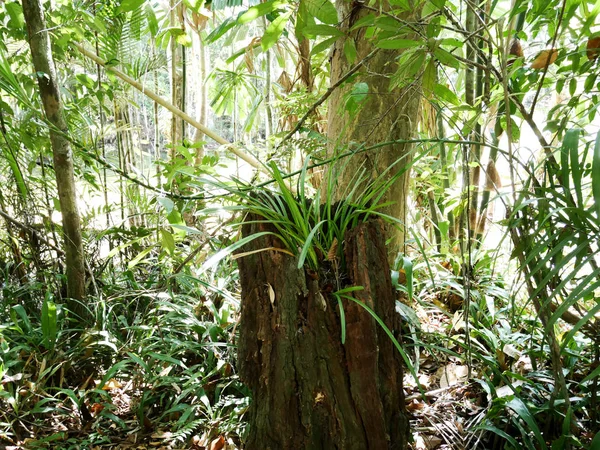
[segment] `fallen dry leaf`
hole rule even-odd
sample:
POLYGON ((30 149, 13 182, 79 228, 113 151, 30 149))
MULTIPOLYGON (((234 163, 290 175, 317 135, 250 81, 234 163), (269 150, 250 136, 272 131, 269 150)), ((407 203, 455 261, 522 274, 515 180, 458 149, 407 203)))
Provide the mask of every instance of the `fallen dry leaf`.
POLYGON ((102 388, 102 390, 107 390, 118 389, 122 387, 122 384, 117 381, 116 379, 112 378, 107 381, 107 382, 102 388))
POLYGON ((531 69, 543 69, 547 67, 555 62, 558 56, 558 50, 554 49, 544 50, 539 53, 534 60, 531 65, 531 69))
POLYGON ((208 448, 208 450, 224 450, 226 447, 226 442, 224 437, 223 436, 219 436, 219 437, 213 440, 210 444, 208 448))

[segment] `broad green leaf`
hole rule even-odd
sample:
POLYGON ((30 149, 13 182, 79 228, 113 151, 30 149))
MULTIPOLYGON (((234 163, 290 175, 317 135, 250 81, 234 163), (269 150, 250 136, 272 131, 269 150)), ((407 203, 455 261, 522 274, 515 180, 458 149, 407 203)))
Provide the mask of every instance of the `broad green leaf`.
POLYGON ((56 339, 57 331, 57 313, 56 304, 50 300, 46 299, 42 305, 41 318, 41 325, 43 336, 49 350, 53 349, 54 343, 56 339))
POLYGON ((600 432, 598 432, 594 437, 590 445, 590 450, 600 450, 600 432))
POLYGON ((440 84, 436 84, 434 88, 434 93, 436 97, 442 100, 458 106, 461 103, 456 94, 444 85, 440 84))
POLYGON ((433 93, 436 82, 437 76, 437 69, 435 61, 432 57, 427 64, 423 74, 423 78, 422 83, 424 93, 427 98, 431 98, 433 93))
POLYGON ((163 228, 163 229, 160 230, 161 240, 161 244, 164 249, 172 256, 173 256, 175 248, 175 240, 172 234, 168 231, 163 228))
POLYGON ((300 43, 304 39, 303 29, 316 24, 315 20, 314 15, 310 14, 307 9, 306 2, 301 1, 297 10, 296 17, 294 33, 298 41, 300 43))
POLYGON ((375 24, 375 16, 373 13, 369 13, 369 14, 357 20, 351 28, 351 31, 362 27, 371 26, 375 24))
POLYGON ((317 36, 335 36, 339 37, 345 35, 339 29, 333 26, 329 25, 321 25, 318 24, 314 25, 308 26, 303 29, 303 33, 305 37, 313 38, 317 36))
POLYGON ((411 303, 413 299, 413 267, 412 260, 407 257, 403 257, 403 268, 405 272, 406 278, 408 298, 411 303))
POLYGON ((434 55, 439 62, 444 65, 457 69, 461 66, 459 62, 450 52, 438 47, 434 52, 434 55))
POLYGON ((272 47, 277 41, 283 32, 288 21, 293 11, 289 11, 279 15, 274 21, 269 24, 261 40, 261 44, 263 51, 265 51, 272 47))
POLYGON ((148 23, 148 27, 151 35, 152 37, 156 37, 158 33, 159 29, 158 21, 155 14, 154 10, 150 4, 147 4, 145 9, 146 13, 146 18, 148 23))
POLYGON ((177 209, 174 209, 168 214, 167 218, 170 224, 173 225, 185 225, 185 223, 180 213, 177 209))
POLYGON ((326 50, 334 44, 339 38, 339 37, 335 36, 337 37, 333 37, 326 39, 313 47, 311 50, 311 55, 315 55, 321 52, 326 50))
POLYGON ((335 7, 330 0, 301 0, 301 4, 305 5, 307 10, 310 14, 321 22, 327 24, 334 24, 338 23, 338 19, 337 12, 335 7))
POLYGON ((76 79, 82 84, 88 88, 92 89, 95 87, 95 83, 93 79, 88 75, 84 73, 82 73, 76 75, 76 79))
POLYGON ((170 198, 166 197, 158 197, 157 200, 165 209, 167 213, 171 213, 174 207, 174 203, 170 198))
POLYGON ((250 8, 239 16, 237 20, 237 24, 244 24, 252 21, 267 14, 271 13, 287 4, 281 0, 271 0, 264 3, 261 3, 250 8))
POLYGON ((423 42, 414 40, 404 39, 391 38, 389 39, 381 40, 376 43, 376 47, 383 49, 401 49, 417 47, 421 46, 423 42))
POLYGON ((344 54, 348 62, 348 63, 352 64, 356 61, 357 57, 357 52, 355 44, 353 39, 346 39, 344 43, 344 54))
POLYGON ((145 0, 123 0, 117 9, 117 13, 124 13, 132 11, 136 9, 145 3, 145 0))
POLYGON ((23 12, 21 5, 17 2, 11 2, 5 4, 6 10, 10 18, 9 25, 11 28, 20 30, 24 28, 25 24, 23 12))

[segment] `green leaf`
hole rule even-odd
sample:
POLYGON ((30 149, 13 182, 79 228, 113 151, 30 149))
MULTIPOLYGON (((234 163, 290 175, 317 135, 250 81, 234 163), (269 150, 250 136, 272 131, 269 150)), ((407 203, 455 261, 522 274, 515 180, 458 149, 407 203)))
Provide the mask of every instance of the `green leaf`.
POLYGON ((409 301, 412 302, 413 298, 413 266, 412 261, 407 257, 403 257, 403 267, 406 276, 407 290, 409 301))
POLYGON ((335 36, 339 37, 345 35, 339 29, 333 26, 329 25, 316 24, 314 25, 306 26, 303 30, 303 35, 309 38, 313 38, 317 36, 335 36))
POLYGON ((157 353, 153 352, 149 352, 148 355, 156 359, 176 365, 181 367, 185 369, 187 368, 183 362, 174 358, 170 356, 157 353))
POLYGON ((161 244, 164 249, 172 256, 173 256, 175 248, 175 240, 172 234, 168 231, 163 228, 163 229, 160 230, 161 240, 161 244))
POLYGON ((590 445, 590 450, 600 450, 600 432, 598 432, 594 437, 590 445))
POLYGON ((460 101, 455 93, 445 86, 441 84, 436 84, 434 88, 434 93, 436 97, 447 102, 457 106, 460 104, 460 101))
POLYGON ((158 21, 155 14, 154 10, 150 4, 148 4, 145 9, 146 13, 146 18, 148 23, 148 27, 151 35, 152 37, 156 37, 158 33, 159 29, 158 21))
POLYGON ((76 79, 82 84, 88 88, 92 89, 95 87, 95 83, 93 79, 88 75, 84 73, 82 73, 76 75, 76 79))
POLYGON ((459 61, 449 52, 439 47, 434 51, 434 55, 439 62, 444 65, 457 69, 459 69, 460 65, 459 61))
POLYGON ((361 18, 354 23, 350 30, 353 31, 357 29, 362 27, 371 26, 375 24, 375 16, 373 13, 369 13, 369 14, 361 18))
POLYGON ((23 329, 23 332, 30 333, 32 329, 32 325, 24 308, 22 305, 16 305, 11 308, 11 318, 13 322, 18 328, 23 329), (23 322, 24 327, 23 328, 18 324, 17 316, 19 316, 23 322))
POLYGON ((304 265, 305 260, 307 255, 310 251, 314 252, 312 245, 313 240, 315 235, 319 229, 327 220, 323 220, 315 225, 309 234, 302 248, 298 261, 298 265, 297 266, 300 270, 304 265))
POLYGON ((289 11, 279 15, 274 21, 269 24, 261 40, 261 44, 263 51, 265 51, 272 47, 277 41, 283 32, 288 21, 293 11, 289 11))
POLYGON ((437 70, 436 65, 434 59, 430 59, 426 66, 423 76, 422 84, 424 93, 427 98, 431 98, 434 91, 435 86, 437 77, 437 70))
POLYGON ((369 88, 368 84, 364 82, 359 82, 354 85, 352 91, 348 94, 345 105, 345 109, 352 114, 356 112, 361 104, 367 99, 369 88))
POLYGON ((352 64, 356 61, 357 57, 357 52, 355 44, 353 39, 346 39, 344 43, 344 53, 348 63, 352 64))
POLYGON ((128 269, 130 270, 132 269, 141 262, 144 257, 150 253, 153 249, 153 247, 148 247, 139 253, 135 258, 128 262, 128 269))
POLYGON ((225 20, 209 34, 206 38, 206 43, 212 43, 216 41, 236 25, 238 21, 230 17, 225 20))
POLYGON ((237 24, 245 24, 274 11, 287 4, 281 0, 272 0, 264 3, 259 4, 250 8, 239 16, 237 20, 237 24))
POLYGON ((376 47, 383 49, 403 49, 417 47, 421 46, 423 42, 413 40, 403 39, 391 38, 389 39, 381 40, 376 43, 376 47))
POLYGON ((201 272, 204 272, 214 267, 223 259, 234 252, 236 250, 242 247, 253 240, 266 235, 277 235, 272 232, 260 232, 246 237, 227 247, 222 249, 205 261, 201 267, 201 272))
POLYGON ((598 132, 595 143, 592 165, 592 188, 594 200, 597 216, 597 221, 600 225, 600 132, 598 132))
POLYGON ((168 222, 172 225, 184 225, 185 227, 185 223, 180 213, 177 209, 173 209, 167 216, 168 222))
POLYGON ((173 211, 175 205, 173 201, 167 197, 158 197, 157 200, 165 209, 167 213, 171 213, 171 211, 173 211))
POLYGON ((42 305, 41 318, 41 326, 44 340, 46 343, 49 350, 53 349, 56 338, 57 332, 57 313, 56 304, 50 300, 46 299, 42 305))
POLYGON ((340 37, 332 37, 327 39, 326 39, 313 47, 311 50, 311 55, 315 55, 321 52, 326 50, 334 44, 339 38, 340 37))
POLYGON ((514 398, 508 402, 506 406, 513 410, 528 426, 529 430, 533 432, 541 449, 547 450, 547 446, 543 437, 538 427, 537 423, 529 410, 522 400, 518 398, 514 398))
POLYGON ((393 6, 404 11, 408 11, 412 8, 411 7, 410 3, 406 0, 390 0, 389 3, 393 6))
POLYGON ((199 12, 200 8, 204 5, 204 0, 183 0, 184 4, 190 9, 196 12, 199 12))
POLYGON ((21 5, 17 2, 12 2, 10 3, 6 3, 5 6, 7 12, 10 18, 10 20, 8 24, 12 29, 16 29, 20 30, 24 28, 25 24, 23 12, 21 5))
POLYGON ((117 13, 124 13, 132 11, 136 9, 145 3, 145 0, 123 0, 117 9, 117 13))
POLYGON ((337 12, 335 7, 330 0, 301 0, 300 3, 301 5, 305 5, 307 12, 317 19, 321 22, 327 24, 338 24, 338 19, 337 12))

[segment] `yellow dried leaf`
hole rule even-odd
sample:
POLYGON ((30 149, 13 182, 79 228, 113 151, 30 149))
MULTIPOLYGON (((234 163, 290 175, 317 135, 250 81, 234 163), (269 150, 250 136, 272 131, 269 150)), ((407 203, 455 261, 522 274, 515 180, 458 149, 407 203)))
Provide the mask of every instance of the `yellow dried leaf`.
POLYGON ((118 389, 122 387, 121 383, 119 383, 116 379, 112 378, 107 381, 107 382, 102 388, 102 390, 107 390, 118 389))
POLYGON ((531 69, 543 69, 547 67, 555 62, 558 56, 558 50, 554 49, 549 50, 544 50, 539 53, 534 60, 531 65, 531 69))

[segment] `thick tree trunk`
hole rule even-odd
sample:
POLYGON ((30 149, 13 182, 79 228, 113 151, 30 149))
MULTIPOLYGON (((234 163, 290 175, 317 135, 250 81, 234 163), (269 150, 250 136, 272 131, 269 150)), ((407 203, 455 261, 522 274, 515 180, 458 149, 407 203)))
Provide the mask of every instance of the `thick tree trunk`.
POLYGON ((45 23, 43 10, 40 0, 23 0, 23 11, 28 30, 29 40, 33 63, 38 76, 38 82, 42 101, 46 117, 59 132, 50 129, 50 134, 59 200, 63 220, 64 240, 66 259, 67 285, 67 294, 70 299, 80 300, 69 304, 70 309, 81 317, 85 317, 86 308, 79 302, 85 298, 85 281, 84 260, 81 229, 73 167, 73 155, 69 142, 62 134, 68 132, 61 102, 54 63, 51 51, 49 36, 45 23))
MULTIPOLYGON (((250 428, 245 448, 250 450, 311 449, 378 450, 407 448, 408 424, 403 397, 401 359, 387 335, 360 305, 344 299, 347 341, 342 345, 339 308, 331 293, 331 285, 324 275, 318 281, 297 268, 297 259, 280 252, 269 250, 245 256, 239 260, 242 300, 238 361, 241 378, 253 392, 249 415, 250 428)), ((346 278, 348 285, 363 286, 365 290, 354 292, 355 297, 376 311, 391 330, 399 328, 387 259, 383 227, 378 220, 362 224, 345 234, 346 278)), ((252 241, 243 251, 249 251, 282 246, 272 235, 252 241)), ((255 217, 243 226, 243 235, 247 236, 267 228, 265 224, 250 223, 255 217)))
MULTIPOLYGON (((331 155, 348 151, 347 144, 353 143, 368 146, 391 141, 411 139, 417 128, 421 95, 421 82, 419 76, 404 88, 390 91, 390 77, 398 69, 395 63, 402 50, 379 50, 363 67, 355 77, 331 95, 328 110, 328 133, 331 155), (367 83, 369 89, 367 98, 357 113, 351 114, 344 110, 348 93, 357 82, 367 83)), ((331 61, 331 85, 335 83, 347 73, 351 67, 375 50, 370 40, 364 35, 366 27, 350 30, 357 21, 373 11, 363 7, 361 2, 337 0, 338 17, 344 18, 340 28, 348 36, 336 42, 331 61), (357 51, 357 59, 353 63, 347 60, 344 49, 347 40, 353 41, 357 51)), ((412 161, 411 152, 413 146, 405 144, 394 144, 369 152, 355 155, 348 163, 342 160, 333 173, 337 185, 335 202, 349 193, 348 187, 356 183, 356 173, 364 167, 370 179, 375 179, 400 158, 405 158, 386 176, 390 178, 412 161)), ((409 181, 409 171, 405 171, 392 185, 381 202, 394 202, 382 211, 402 221, 406 221, 406 199, 409 181)), ((390 249, 391 254, 398 250, 404 241, 404 232, 394 232, 390 228, 387 235, 395 240, 390 249)), ((386 0, 376 5, 384 10, 390 9, 386 0)), ((323 183, 323 190, 327 190, 327 183, 323 183)), ((414 38, 408 32, 406 39, 414 38)), ((412 20, 407 14, 403 19, 412 20)), ((417 11, 410 14, 418 15, 417 11)))

